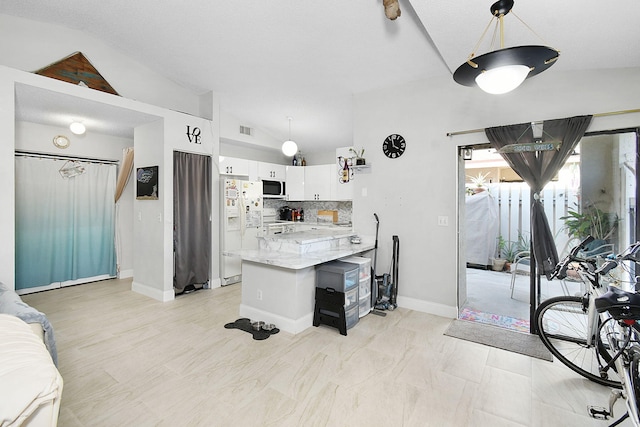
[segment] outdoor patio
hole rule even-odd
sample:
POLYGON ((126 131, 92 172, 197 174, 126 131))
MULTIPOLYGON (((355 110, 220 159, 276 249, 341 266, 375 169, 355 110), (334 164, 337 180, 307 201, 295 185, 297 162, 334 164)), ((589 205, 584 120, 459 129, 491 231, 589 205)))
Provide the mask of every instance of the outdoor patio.
MULTIPOLYGON (((512 299, 510 295, 511 272, 499 272, 474 268, 467 268, 467 300, 460 308, 460 318, 467 320, 490 324, 522 332, 529 332, 529 293, 530 279, 528 275, 517 275, 512 299)), ((561 281, 557 280, 549 281, 543 276, 541 280, 541 301, 564 293, 561 281)), ((580 292, 580 283, 566 281, 569 294, 574 295, 580 292)))

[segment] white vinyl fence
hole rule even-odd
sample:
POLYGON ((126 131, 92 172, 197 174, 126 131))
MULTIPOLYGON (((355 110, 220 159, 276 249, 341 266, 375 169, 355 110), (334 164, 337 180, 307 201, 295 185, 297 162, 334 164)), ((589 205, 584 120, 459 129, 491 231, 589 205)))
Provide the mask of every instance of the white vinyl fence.
MULTIPOLYGON (((526 241, 530 241, 531 232, 530 217, 530 187, 525 183, 500 183, 488 185, 489 191, 497 201, 499 214, 499 234, 507 241, 519 242, 520 234, 526 241)), ((555 241, 559 256, 563 256, 569 237, 563 227, 565 222, 559 218, 568 215, 568 209, 575 210, 578 203, 578 188, 572 188, 565 184, 557 182, 551 182, 544 189, 541 196, 548 222, 555 241)))

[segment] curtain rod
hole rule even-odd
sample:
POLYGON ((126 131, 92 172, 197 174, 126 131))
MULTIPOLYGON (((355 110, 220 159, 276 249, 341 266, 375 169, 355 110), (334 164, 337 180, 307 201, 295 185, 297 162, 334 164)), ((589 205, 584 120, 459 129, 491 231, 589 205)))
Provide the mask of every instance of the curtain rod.
MULTIPOLYGON (((624 110, 612 112, 593 114, 592 117, 600 117, 618 115, 623 114, 636 113, 640 112, 640 109, 631 109, 629 110, 624 110)), ((481 129, 475 129, 462 131, 450 132, 445 135, 447 136, 455 136, 467 134, 484 132, 486 130, 483 128, 481 129)))
POLYGON ((64 156, 46 153, 33 152, 29 151, 19 150, 15 150, 15 156, 33 157, 40 158, 47 158, 57 160, 71 160, 82 161, 90 163, 109 164, 118 164, 119 160, 114 160, 94 158, 83 157, 75 156, 64 156))

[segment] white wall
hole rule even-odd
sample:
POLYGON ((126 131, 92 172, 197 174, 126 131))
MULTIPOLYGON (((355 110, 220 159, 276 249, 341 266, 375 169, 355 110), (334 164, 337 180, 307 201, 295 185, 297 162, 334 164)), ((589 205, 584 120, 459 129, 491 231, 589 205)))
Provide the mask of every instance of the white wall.
MULTIPOLYGON (((389 271, 393 235, 398 235, 400 240, 399 305, 452 317, 456 316, 458 273, 456 211, 458 184, 457 146, 488 141, 482 132, 449 138, 446 133, 500 125, 638 108, 640 96, 639 69, 629 69, 580 72, 564 72, 552 69, 529 80, 514 92, 500 96, 487 95, 478 90, 458 85, 450 78, 424 80, 354 96, 354 146, 365 147, 372 173, 355 178, 354 222, 359 233, 373 235, 375 231, 374 211, 379 214, 380 222, 378 274, 389 271), (402 134, 408 142, 405 154, 399 159, 388 159, 382 154, 381 145, 385 137, 393 133, 402 134), (437 226, 437 216, 448 216, 449 227, 437 226)), ((640 113, 594 118, 589 131, 640 126, 640 113)))
MULTIPOLYGON (((14 287, 15 263, 14 246, 15 242, 14 187, 15 107, 14 90, 15 84, 24 84, 89 100, 132 111, 143 113, 146 123, 149 118, 157 117, 157 121, 137 126, 134 130, 135 166, 151 166, 157 164, 160 168, 160 199, 156 201, 135 201, 133 210, 134 263, 134 290, 157 299, 165 301, 173 298, 173 237, 172 158, 174 149, 206 154, 214 157, 214 163, 219 153, 219 127, 211 121, 92 90, 87 90, 78 86, 0 66, 0 92, 7 96, 0 97, 0 133, 1 148, 0 169, 7 191, 0 192, 0 205, 5 207, 0 213, 0 233, 5 239, 1 250, 7 256, 0 259, 0 280, 14 287), (201 127, 202 131, 201 144, 189 144, 186 132, 186 125, 201 127)), ((219 120, 219 101, 212 95, 207 101, 209 113, 215 120, 219 120)), ((212 212, 218 212, 218 184, 216 175, 212 205, 212 212)), ((219 283, 219 265, 213 264, 212 269, 212 284, 219 283)), ((216 260, 220 254, 217 244, 212 242, 212 259, 216 260)))
POLYGON ((3 241, 0 245, 0 281, 10 288, 15 288, 15 172, 14 151, 15 129, 14 86, 13 81, 0 79, 0 181, 3 187, 0 193, 0 235, 3 241))
POLYGON ((181 87, 104 42, 86 33, 55 25, 0 14, 0 63, 9 67, 30 72, 36 71, 60 60, 78 51, 82 52, 91 63, 119 94, 123 97, 174 110, 199 115, 199 100, 198 96, 181 87))
MULTIPOLYGON (((83 135, 75 135, 69 132, 67 128, 62 128, 26 122, 16 122, 15 139, 15 149, 20 150, 64 156, 72 156, 94 158, 117 161, 121 163, 123 149, 134 145, 134 140, 130 139, 98 134, 89 131, 83 135), (53 136, 63 134, 70 138, 70 146, 65 149, 56 148, 52 142, 53 136)), ((118 233, 120 240, 118 251, 119 258, 118 263, 119 277, 131 277, 133 268, 133 190, 135 179, 130 179, 118 204, 118 233)))

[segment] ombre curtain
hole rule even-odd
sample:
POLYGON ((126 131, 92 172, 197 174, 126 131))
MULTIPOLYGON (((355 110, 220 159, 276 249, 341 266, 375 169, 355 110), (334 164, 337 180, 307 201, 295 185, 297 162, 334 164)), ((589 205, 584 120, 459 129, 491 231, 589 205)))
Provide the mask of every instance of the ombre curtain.
POLYGON ((82 163, 86 173, 70 178, 63 178, 59 171, 66 161, 29 157, 17 157, 15 163, 16 189, 15 205, 16 219, 16 290, 46 286, 60 282, 107 275, 115 276, 116 268, 114 241, 115 219, 114 199, 116 179, 116 165, 82 163))

